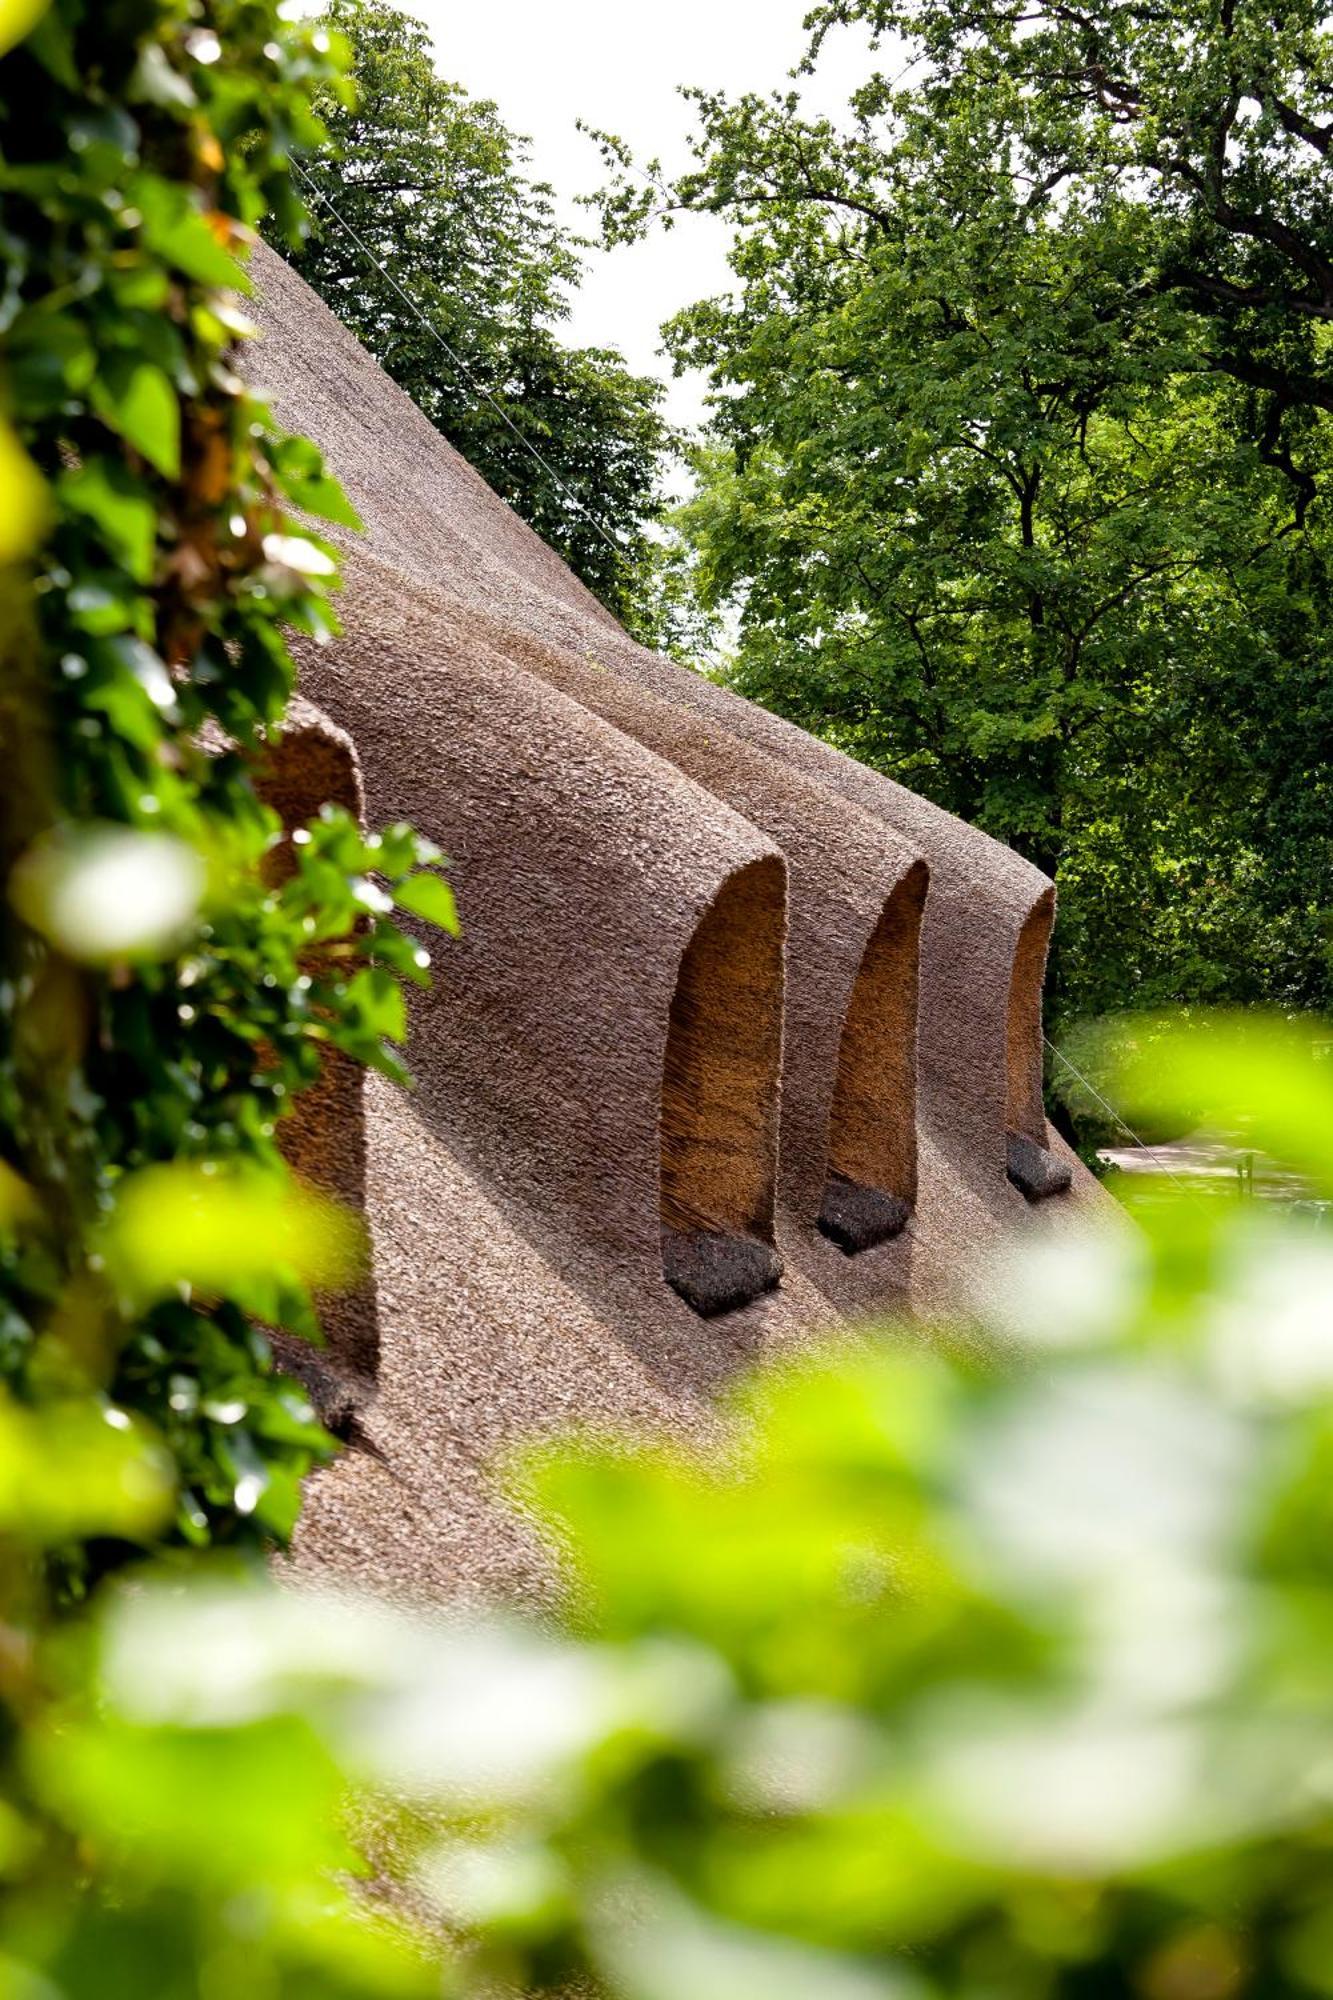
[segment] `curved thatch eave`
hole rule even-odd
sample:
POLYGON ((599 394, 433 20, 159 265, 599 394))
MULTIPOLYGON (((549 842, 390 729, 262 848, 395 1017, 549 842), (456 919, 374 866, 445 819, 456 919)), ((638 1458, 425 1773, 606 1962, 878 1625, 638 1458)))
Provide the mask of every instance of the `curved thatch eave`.
POLYGON ((369 1445, 315 1483, 302 1536, 305 1556, 405 1588, 535 1587, 542 1565, 519 1525, 494 1511, 485 1465, 510 1438, 580 1420, 697 1436, 712 1424, 710 1394, 742 1360, 795 1345, 836 1315, 940 1302, 965 1292, 1015 1226, 1049 1230, 1102 1195, 1074 1162, 1069 1192, 1047 1200, 1012 1142, 1063 1159, 1040 1108, 1040 990, 1054 892, 1042 876, 1002 845, 732 693, 636 646, 556 557, 498 500, 279 259, 258 253, 263 339, 251 363, 285 421, 320 441, 367 525, 346 547, 345 640, 301 651, 302 685, 357 744, 371 821, 409 816, 450 853, 465 935, 436 953, 437 984, 413 1014, 413 1098, 368 1086, 366 1192, 380 1308, 379 1398, 363 1419, 369 1445))

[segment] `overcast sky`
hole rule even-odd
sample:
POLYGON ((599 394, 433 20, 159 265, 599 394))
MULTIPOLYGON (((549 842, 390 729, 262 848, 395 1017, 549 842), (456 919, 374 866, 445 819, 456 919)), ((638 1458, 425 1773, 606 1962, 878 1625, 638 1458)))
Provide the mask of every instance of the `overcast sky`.
MULTIPOLYGON (((691 114, 675 91, 681 83, 736 91, 780 87, 805 46, 801 22, 810 0, 662 0, 652 6, 625 0, 404 0, 404 10, 426 20, 435 39, 440 71, 475 95, 494 98, 509 126, 532 137, 534 177, 551 182, 565 203, 599 184, 601 163, 593 143, 575 129, 579 119, 625 138, 639 158, 660 156, 667 167, 684 164, 691 114)), ((596 256, 576 304, 570 335, 580 343, 617 346, 636 370, 668 376, 669 366, 659 355, 659 325, 679 306, 727 286, 725 224, 703 217, 684 219, 669 233, 656 230, 647 243, 596 256)), ((844 29, 826 51, 819 78, 802 83, 812 107, 836 113, 844 104, 850 83, 865 72, 864 45, 844 29)), ((678 421, 691 424, 701 412, 701 384, 674 384, 669 408, 678 421)), ((592 218, 570 209, 589 230, 592 218)))

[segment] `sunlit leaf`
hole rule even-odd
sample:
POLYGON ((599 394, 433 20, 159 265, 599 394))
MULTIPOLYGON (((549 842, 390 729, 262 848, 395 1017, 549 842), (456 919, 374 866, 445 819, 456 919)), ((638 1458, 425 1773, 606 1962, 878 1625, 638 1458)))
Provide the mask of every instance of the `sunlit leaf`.
POLYGON ((744 2000, 881 2000, 912 2000, 920 1989, 909 1969, 877 1965, 803 1946, 796 1941, 718 1921, 662 1881, 646 1875, 613 1877, 603 1885, 594 1920, 594 1950, 601 1969, 625 2000, 744 2000))
POLYGON ((1142 1114, 1166 1115, 1180 1127, 1227 1139, 1235 1148, 1252 1148, 1309 1177, 1312 1186, 1333 1194, 1333 1029, 1314 1015, 1288 1020, 1258 1010, 1252 1014, 1217 1014, 1200 1018, 1146 1017, 1132 1033, 1121 1025, 1117 1034, 1116 1092, 1131 1119, 1142 1114))
POLYGON ((90 963, 168 956, 177 949, 196 917, 207 882, 204 862, 194 850, 170 836, 145 833, 121 826, 64 827, 40 840, 16 865, 9 885, 10 899, 22 918, 71 958, 90 963))
POLYGON ((30 553, 40 534, 48 515, 46 487, 8 427, 0 418, 0 564, 12 562, 30 553))
POLYGON ((107 1719, 52 1727, 36 1736, 28 1748, 28 1767, 46 1802, 73 1830, 158 1880, 196 1887, 312 1883, 333 1870, 351 1867, 355 1858, 338 1824, 345 1783, 333 1758, 306 1722, 292 1718, 273 1718, 226 1730, 145 1729, 107 1719))
POLYGON ((394 888, 394 900, 400 907, 424 918, 455 936, 459 935, 460 927, 455 897, 451 885, 438 874, 417 874, 394 888))
POLYGON ((249 1298, 255 1286, 282 1280, 309 1288, 332 1289, 354 1282, 362 1267, 364 1248, 362 1227, 348 1211, 289 1177, 276 1172, 198 1162, 144 1168, 123 1182, 105 1232, 103 1251, 109 1276, 125 1295, 145 1304, 187 1286, 206 1296, 249 1298))
POLYGON ((0 53, 24 38, 47 10, 51 0, 0 0, 0 53))
POLYGON ((26 1409, 0 1397, 0 1533, 38 1545, 54 1545, 76 1536, 117 1535, 133 1539, 148 1538, 164 1527, 172 1512, 173 1482, 169 1461, 148 1435, 122 1412, 81 1400, 56 1401, 39 1409, 26 1409))
POLYGON ((271 533, 265 537, 263 545, 265 557, 274 565, 310 578, 328 578, 336 573, 336 562, 314 542, 304 537, 287 534, 271 533))
POLYGON ((362 1017, 369 1033, 400 1043, 405 1040, 408 1028, 407 1009, 402 986, 394 976, 376 968, 367 968, 359 972, 349 986, 347 999, 362 1017))

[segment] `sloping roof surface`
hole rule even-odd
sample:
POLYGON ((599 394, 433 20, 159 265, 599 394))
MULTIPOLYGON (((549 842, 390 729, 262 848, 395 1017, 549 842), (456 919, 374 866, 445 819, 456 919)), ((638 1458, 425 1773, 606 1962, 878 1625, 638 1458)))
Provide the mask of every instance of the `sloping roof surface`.
MULTIPOLYGON (((353 1162, 375 1237, 375 1286, 334 1316, 332 1363, 365 1401, 354 1422, 355 1449, 312 1485, 298 1555, 392 1589, 541 1589, 546 1564, 492 1493, 488 1467, 513 1439, 578 1422, 706 1434, 712 1393, 740 1363, 795 1345, 838 1318, 962 1297, 1014 1228, 1050 1229, 1104 1196, 1046 1127, 1040 1099, 1040 987, 1054 902, 1048 881, 1008 849, 779 719, 632 642, 557 557, 490 491, 280 258, 258 251, 262 333, 250 366, 285 424, 318 440, 366 525, 345 547, 344 639, 302 654, 302 685, 345 760, 340 793, 374 824, 409 817, 450 855, 465 936, 435 951, 436 987, 415 1006, 410 1097, 373 1081, 302 1114, 295 1151, 316 1174, 353 1162), (1030 1203, 1006 1175, 1017 1168, 1073 1186, 1030 1203)), ((276 754, 271 784, 291 816, 312 808, 330 769, 308 709, 276 754)))

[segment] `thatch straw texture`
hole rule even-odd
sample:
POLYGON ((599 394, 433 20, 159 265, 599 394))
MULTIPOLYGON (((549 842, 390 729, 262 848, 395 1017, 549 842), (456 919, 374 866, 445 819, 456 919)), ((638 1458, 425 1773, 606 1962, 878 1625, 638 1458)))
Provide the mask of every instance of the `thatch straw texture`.
POLYGON ((1047 1201, 1011 1182, 1012 1135, 1029 1146, 1028 1177, 1067 1162, 1040 1111, 1040 990, 1053 907, 1051 885, 1009 850, 771 715, 632 642, 553 554, 502 504, 276 256, 258 253, 263 335, 250 364, 284 421, 321 443, 367 525, 346 547, 345 639, 302 656, 304 690, 357 746, 370 821, 409 816, 450 854, 465 935, 436 951, 437 986, 415 1009, 411 1100, 371 1083, 366 1096, 366 1205, 374 1236, 380 1336, 378 1399, 361 1419, 368 1444, 314 1484, 302 1553, 402 1589, 537 1588, 544 1571, 518 1526, 493 1508, 484 1465, 506 1441, 576 1419, 697 1434, 711 1426, 710 1393, 743 1359, 798 1342, 837 1316, 964 1295, 1013 1227, 1049 1229, 1102 1195, 1075 1162, 1070 1189, 1047 1201))

